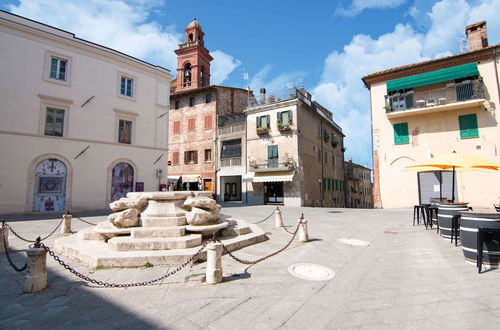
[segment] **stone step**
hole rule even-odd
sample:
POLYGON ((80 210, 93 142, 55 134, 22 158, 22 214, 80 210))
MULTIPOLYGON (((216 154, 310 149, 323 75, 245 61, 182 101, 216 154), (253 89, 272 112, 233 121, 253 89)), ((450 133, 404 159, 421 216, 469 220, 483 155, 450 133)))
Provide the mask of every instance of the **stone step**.
POLYGON ((168 237, 179 237, 185 235, 185 226, 175 226, 173 227, 141 227, 131 228, 131 238, 147 238, 168 237))
POLYGON ((191 234, 186 236, 176 237, 152 238, 142 238, 120 237, 115 237, 108 240, 108 244, 109 248, 115 251, 140 251, 159 250, 182 249, 190 248, 201 245, 202 241, 202 236, 199 234, 191 234))
POLYGON ((246 225, 233 225, 223 229, 222 234, 224 236, 235 236, 244 235, 252 232, 250 227, 246 225))
POLYGON ((168 217, 145 217, 141 216, 140 222, 142 227, 165 227, 182 226, 187 225, 186 217, 184 216, 168 217))

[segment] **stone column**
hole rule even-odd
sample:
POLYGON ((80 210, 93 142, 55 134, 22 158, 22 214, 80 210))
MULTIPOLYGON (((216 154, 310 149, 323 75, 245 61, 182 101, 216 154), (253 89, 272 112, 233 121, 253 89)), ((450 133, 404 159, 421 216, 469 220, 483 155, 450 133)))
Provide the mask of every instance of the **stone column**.
POLYGON ((308 220, 301 218, 299 221, 298 238, 300 242, 307 242, 309 238, 308 234, 308 230, 307 226, 308 220))
POLYGON ((207 284, 214 284, 222 282, 222 265, 221 261, 222 253, 222 243, 210 243, 207 248, 207 256, 206 279, 207 284))
POLYGON ((3 227, 0 227, 0 253, 5 253, 5 247, 6 245, 8 249, 8 237, 9 231, 7 226, 3 227), (5 240, 5 246, 4 243, 4 238, 5 240))
POLYGON ((61 234, 70 234, 71 232, 71 224, 72 216, 69 212, 63 215, 63 220, 61 228, 61 234))
POLYGON ((282 212, 280 210, 278 206, 275 212, 275 228, 283 228, 282 212))
POLYGON ((29 248, 27 251, 27 273, 25 276, 25 286, 24 293, 33 293, 38 292, 44 290, 47 285, 46 260, 46 253, 45 249, 41 248, 29 248))

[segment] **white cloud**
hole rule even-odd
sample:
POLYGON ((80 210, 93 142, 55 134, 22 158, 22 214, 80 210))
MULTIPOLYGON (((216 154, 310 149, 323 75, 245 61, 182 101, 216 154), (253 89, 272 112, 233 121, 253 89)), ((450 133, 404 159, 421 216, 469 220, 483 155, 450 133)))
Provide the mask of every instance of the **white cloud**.
POLYGON ((352 0, 351 4, 346 8, 340 6, 336 9, 335 14, 341 16, 354 17, 362 12, 366 9, 377 9, 394 8, 400 6, 408 0, 352 0))
MULTIPOLYGON (((487 20, 490 44, 496 43, 500 35, 500 29, 494 13, 500 13, 500 0, 481 0, 477 1, 455 0, 441 0, 433 5, 429 11, 424 10, 425 6, 412 9, 413 14, 426 15, 431 23, 426 31, 421 32, 409 24, 397 24, 392 32, 373 38, 368 35, 357 35, 340 51, 333 51, 325 60, 321 82, 312 90, 316 100, 333 112, 335 121, 341 125, 347 137, 345 143, 347 147, 346 157, 353 157, 355 161, 365 164, 371 162, 371 141, 369 92, 364 86, 360 78, 371 73, 393 67, 422 61, 433 58, 454 54, 458 52, 458 38, 464 38, 464 29, 466 25, 482 20, 487 20)), ((417 1, 414 6, 419 6, 417 1)))
POLYGON ((265 88, 268 95, 272 94, 278 97, 282 94, 286 94, 288 89, 293 85, 298 87, 302 82, 307 73, 300 71, 286 72, 274 77, 270 79, 269 76, 272 69, 272 64, 266 64, 261 70, 251 77, 250 82, 251 89, 253 90, 255 95, 257 95, 260 88, 265 88))
POLYGON ((211 65, 211 84, 216 84, 216 85, 220 84, 227 79, 230 73, 234 71, 237 67, 241 65, 240 61, 225 53, 219 50, 216 50, 210 53, 214 59, 211 65))

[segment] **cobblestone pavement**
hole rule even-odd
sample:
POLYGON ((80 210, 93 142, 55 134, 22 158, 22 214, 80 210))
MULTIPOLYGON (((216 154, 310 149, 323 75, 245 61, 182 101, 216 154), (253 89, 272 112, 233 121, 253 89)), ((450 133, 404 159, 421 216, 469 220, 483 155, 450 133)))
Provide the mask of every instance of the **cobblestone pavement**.
MULTIPOLYGON (((295 242, 282 253, 251 267, 237 263, 227 256, 223 256, 224 283, 208 286, 204 281, 205 263, 198 263, 186 268, 160 285, 122 289, 98 287, 81 281, 48 257, 48 287, 39 294, 23 294, 24 273, 16 273, 8 264, 4 254, 0 255, 0 329, 113 329, 117 328, 138 329, 154 328, 163 329, 272 329, 281 328, 304 329, 373 328, 497 329, 500 322, 500 270, 487 271, 479 275, 475 266, 465 262, 461 249, 421 226, 411 226, 412 210, 374 210, 283 207, 284 223, 294 229, 301 212, 309 221, 310 243, 295 242), (328 267, 335 272, 335 277, 327 281, 309 281, 292 276, 286 269, 294 263, 313 263, 328 267), (368 246, 349 245, 353 239, 369 242, 368 246)), ((152 279, 168 271, 168 267, 116 269, 89 269, 63 257, 76 269, 97 279, 113 282, 128 282, 152 279)), ((269 240, 234 252, 237 256, 246 259, 255 259, 283 247, 290 238, 289 234, 273 227, 275 221, 273 217, 258 225, 268 233, 269 240)), ((31 238, 47 235, 58 223, 60 218, 32 220, 25 217, 8 217, 9 224, 22 235, 31 238)), ((254 223, 258 222, 274 211, 272 206, 225 207, 222 212, 254 223)), ((9 241, 14 250, 13 259, 19 265, 24 264, 27 244, 10 235, 9 241)), ((89 226, 79 221, 73 221, 73 230, 80 230, 89 226)), ((87 216, 86 220, 93 222, 103 221, 105 216, 87 216)), ((54 237, 46 241, 50 247, 54 237)))

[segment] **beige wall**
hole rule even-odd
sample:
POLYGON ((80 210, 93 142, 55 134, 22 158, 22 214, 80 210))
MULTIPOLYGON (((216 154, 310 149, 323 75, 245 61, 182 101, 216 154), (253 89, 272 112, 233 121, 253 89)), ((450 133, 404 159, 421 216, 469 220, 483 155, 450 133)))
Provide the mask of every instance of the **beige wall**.
POLYGON ((0 191, 0 213, 30 212, 30 174, 28 170, 31 163, 47 153, 66 160, 72 168, 72 186, 68 185, 66 193, 67 204, 76 210, 103 209, 109 199, 108 167, 121 159, 126 160, 135 168, 135 181, 145 182, 145 189, 154 190, 158 189, 158 180, 155 175, 157 168, 166 171, 167 126, 168 116, 159 117, 168 111, 170 74, 164 69, 136 60, 100 46, 74 39, 72 35, 0 12, 0 43, 2 47, 0 66, 1 75, 0 106, 0 152, 1 156, 0 191), (65 110, 64 137, 44 137, 45 118, 47 105, 65 110), (68 60, 68 80, 62 83, 49 78, 50 56, 58 56, 68 60), (132 145, 126 145, 118 143, 118 119, 132 120, 132 145), (121 74, 134 79, 134 92, 132 98, 121 96, 119 92, 121 74), (11 20, 34 26, 36 30, 23 25, 14 24, 11 20), (74 159, 86 146, 90 146, 84 154, 74 159), (153 164, 162 154, 164 155, 158 163, 153 164), (91 98, 87 105, 81 106, 91 98))
MULTIPOLYGON (((448 107, 446 111, 441 107, 431 108, 432 112, 423 114, 415 111, 414 115, 398 118, 388 118, 383 108, 385 104, 384 97, 387 91, 385 82, 371 86, 371 101, 374 151, 378 157, 374 157, 374 163, 378 160, 379 174, 380 194, 383 208, 410 207, 418 203, 418 189, 416 172, 406 171, 405 167, 420 161, 429 159, 431 154, 436 156, 453 151, 499 161, 500 133, 497 112, 499 108, 498 87, 497 83, 498 59, 496 64, 491 60, 478 63, 478 68, 487 90, 487 104, 459 102, 456 107, 448 107), (478 138, 460 139, 458 116, 473 113, 477 115, 479 134, 478 138), (393 124, 407 121, 410 138, 410 144, 394 145, 393 124)), ((472 207, 489 207, 498 202, 500 195, 497 188, 500 183, 500 172, 491 172, 469 171, 457 175, 458 200, 469 202, 472 207)))

